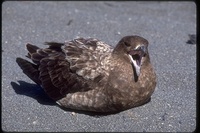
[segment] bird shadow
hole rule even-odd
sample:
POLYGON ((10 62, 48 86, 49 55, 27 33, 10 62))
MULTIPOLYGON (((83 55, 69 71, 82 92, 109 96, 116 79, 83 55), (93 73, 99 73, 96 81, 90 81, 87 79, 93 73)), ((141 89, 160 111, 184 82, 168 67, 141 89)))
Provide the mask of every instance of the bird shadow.
POLYGON ((14 89, 16 93, 20 95, 24 95, 32 98, 36 100, 37 100, 37 102, 43 105, 57 106, 63 110, 69 112, 74 112, 79 114, 83 114, 95 117, 99 117, 120 113, 118 112, 106 113, 98 112, 86 111, 71 109, 65 108, 58 105, 57 105, 55 101, 51 99, 39 85, 35 84, 28 83, 24 81, 16 81, 19 83, 13 82, 11 82, 11 85, 13 89, 14 89))
POLYGON ((19 84, 15 83, 16 82, 11 82, 11 85, 17 94, 22 95, 24 95, 32 98, 37 100, 38 102, 39 103, 45 105, 56 105, 56 102, 54 101, 50 98, 48 96, 45 92, 39 85, 35 84, 28 83, 24 81, 18 81, 19 84))

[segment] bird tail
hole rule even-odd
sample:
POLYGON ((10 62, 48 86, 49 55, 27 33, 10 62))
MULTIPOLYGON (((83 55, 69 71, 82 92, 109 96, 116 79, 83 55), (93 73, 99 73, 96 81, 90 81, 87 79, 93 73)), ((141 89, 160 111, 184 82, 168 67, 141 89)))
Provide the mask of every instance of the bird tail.
MULTIPOLYGON (((41 83, 40 79, 39 81, 39 76, 38 65, 36 65, 32 63, 31 63, 28 61, 24 59, 20 58, 16 58, 16 61, 25 74, 32 80, 36 83, 40 85, 41 83)), ((32 49, 28 52, 33 52, 31 51, 35 49, 32 49)))
POLYGON ((28 43, 26 46, 27 50, 28 50, 28 54, 27 57, 30 58, 31 58, 31 56, 32 54, 37 52, 37 48, 38 49, 40 48, 36 46, 28 43))

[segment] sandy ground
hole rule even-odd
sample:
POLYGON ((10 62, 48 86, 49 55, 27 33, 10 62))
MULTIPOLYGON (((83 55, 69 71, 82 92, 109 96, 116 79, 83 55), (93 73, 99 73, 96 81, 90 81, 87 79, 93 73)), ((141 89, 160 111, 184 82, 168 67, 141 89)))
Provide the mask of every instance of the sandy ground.
POLYGON ((196 5, 192 2, 102 2, 38 2, 24 1, 26 2, 9 1, 2 3, 2 115, 1 119, 2 130, 7 131, 41 131, 45 132, 66 131, 122 131, 145 132, 163 132, 161 131, 189 132, 194 131, 196 127, 196 44, 186 44, 189 38, 187 34, 196 34, 196 5), (15 62, 17 56, 25 58, 26 53, 25 44, 29 42, 40 47, 44 47, 43 43, 47 41, 52 41, 63 42, 78 37, 95 37, 113 46, 125 35, 141 35, 149 41, 149 53, 157 75, 157 86, 150 102, 142 106, 124 111, 116 114, 102 116, 83 113, 75 113, 60 108, 46 96, 39 86, 34 83, 24 74, 15 62))

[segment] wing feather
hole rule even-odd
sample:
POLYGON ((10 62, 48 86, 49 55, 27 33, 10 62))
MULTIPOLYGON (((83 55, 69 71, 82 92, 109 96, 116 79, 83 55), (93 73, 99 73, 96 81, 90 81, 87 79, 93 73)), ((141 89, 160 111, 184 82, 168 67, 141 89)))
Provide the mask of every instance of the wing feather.
POLYGON ((90 89, 89 85, 85 86, 85 82, 87 85, 87 81, 83 80, 83 78, 79 77, 74 73, 71 72, 69 68, 69 63, 65 58, 65 54, 61 52, 52 52, 54 53, 49 53, 49 55, 41 60, 40 63, 39 67, 40 75, 40 79, 42 83, 42 86, 49 96, 55 100, 57 100, 61 98, 67 94, 65 93, 68 93, 78 91, 84 91, 90 89), (56 93, 55 94, 55 95, 52 94, 56 93))
MULTIPOLYGON (((29 52, 28 56, 36 65, 29 63, 24 63, 25 65, 23 67, 27 74, 34 80, 34 76, 37 76, 39 84, 43 87, 46 92, 52 99, 57 100, 63 97, 68 93, 80 91, 86 91, 91 89, 97 83, 101 84, 107 79, 109 71, 109 61, 111 54, 112 48, 108 45, 98 40, 92 38, 88 39, 79 38, 65 43, 66 44, 52 42, 44 43, 50 47, 43 49, 41 49, 31 44, 27 44, 27 48, 29 52), (33 75, 36 71, 37 75, 33 75), (27 70, 31 70, 31 72, 27 70), (33 67, 38 66, 35 68, 33 67)), ((23 64, 19 60, 18 63, 23 64)))
POLYGON ((108 76, 109 70, 109 62, 112 50, 113 50, 113 48, 106 44, 96 39, 92 38, 87 39, 81 38, 80 38, 64 43, 66 44, 62 46, 63 51, 66 55, 66 59, 70 64, 70 69, 77 74, 87 80, 89 80, 87 79, 94 80, 96 77, 101 76, 99 77, 108 76), (99 75, 104 75, 102 76, 99 75))

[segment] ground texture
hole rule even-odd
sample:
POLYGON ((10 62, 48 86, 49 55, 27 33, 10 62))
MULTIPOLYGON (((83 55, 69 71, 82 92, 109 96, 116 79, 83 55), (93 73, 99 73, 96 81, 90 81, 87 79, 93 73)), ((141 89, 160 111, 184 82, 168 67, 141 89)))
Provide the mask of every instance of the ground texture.
POLYGON ((189 39, 189 34, 196 34, 196 5, 192 2, 102 2, 55 2, 7 1, 2 4, 2 115, 1 119, 2 130, 7 131, 41 131, 45 132, 66 131, 110 131, 159 132, 163 131, 190 132, 195 130, 196 126, 196 45, 187 43, 189 39), (124 111, 117 114, 105 115, 93 115, 82 112, 74 112, 61 109, 44 94, 40 87, 35 84, 24 74, 15 62, 16 57, 24 57, 27 52, 24 45, 29 42, 40 47, 46 47, 42 44, 46 41, 52 41, 63 42, 78 37, 95 37, 113 46, 125 35, 141 35, 149 41, 149 52, 151 57, 151 61, 154 66, 157 76, 157 86, 150 102, 142 106, 124 111))

